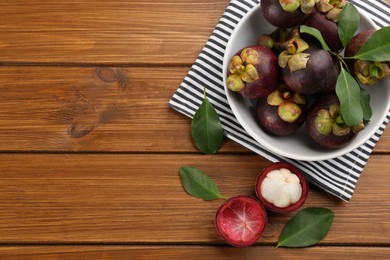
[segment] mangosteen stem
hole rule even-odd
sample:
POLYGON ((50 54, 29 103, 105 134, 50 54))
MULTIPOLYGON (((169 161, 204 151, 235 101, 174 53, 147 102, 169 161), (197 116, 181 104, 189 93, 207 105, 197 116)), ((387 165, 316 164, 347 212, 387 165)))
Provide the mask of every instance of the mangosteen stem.
POLYGON ((284 91, 283 94, 283 98, 287 99, 291 97, 292 96, 290 91, 284 91))
POLYGON ((337 59, 338 58, 340 63, 340 67, 344 67, 347 71, 348 73, 352 75, 352 74, 349 67, 344 59, 339 55, 337 55, 337 59))
POLYGON ((374 78, 378 78, 380 74, 380 69, 377 65, 376 67, 376 64, 372 64, 369 68, 369 75, 374 78))
POLYGON ((335 120, 336 123, 340 125, 344 124, 345 123, 341 115, 337 116, 337 118, 335 120))
POLYGON ((375 62, 369 66, 369 75, 374 78, 377 79, 382 79, 388 76, 390 72, 388 67, 387 64, 383 63, 375 62))
POLYGON ((293 27, 290 31, 288 35, 289 40, 290 39, 295 38, 301 38, 300 27, 293 27))
POLYGON ((354 64, 354 66, 353 71, 356 76, 360 82, 366 85, 372 85, 376 83, 376 82, 385 78, 389 76, 390 74, 390 70, 387 64, 387 63, 374 62, 362 60, 356 60, 354 64))
POLYGON ((270 35, 264 34, 262 35, 258 38, 257 43, 259 45, 264 46, 270 49, 272 49, 273 48, 275 43, 274 44, 274 40, 270 35))

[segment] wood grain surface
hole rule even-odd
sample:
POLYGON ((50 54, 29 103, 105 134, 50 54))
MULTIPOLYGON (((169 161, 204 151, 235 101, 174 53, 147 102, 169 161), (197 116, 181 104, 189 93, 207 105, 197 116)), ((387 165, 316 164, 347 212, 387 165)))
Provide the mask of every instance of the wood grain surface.
POLYGON ((331 231, 319 245, 302 249, 274 249, 281 231, 294 212, 282 215, 270 213, 266 231, 253 247, 242 249, 229 247, 219 238, 214 225, 214 215, 222 200, 206 202, 189 196, 181 186, 178 170, 184 164, 198 167, 212 178, 227 198, 241 194, 254 195, 254 182, 259 171, 270 162, 227 138, 217 155, 203 155, 196 149, 191 140, 190 119, 168 108, 168 101, 188 71, 228 4, 229 0, 183 0, 109 1, 101 0, 29 1, 1 0, 0 6, 0 259, 314 259, 390 259, 390 178, 388 164, 390 160, 390 130, 386 130, 376 147, 359 181, 351 203, 344 202, 311 185, 306 206, 328 207, 336 213, 331 231))
POLYGON ((144 64, 188 64, 192 63, 203 46, 227 5, 229 1, 207 0, 200 0, 195 2, 190 0, 174 0, 162 1, 158 0, 132 1, 121 1, 87 0, 75 1, 71 0, 59 1, 44 0, 40 1, 29 0, 25 1, 3 0, 0 4, 1 13, 0 34, 0 47, 7 50, 1 54, 1 62, 54 63, 115 63, 139 65, 144 64))
POLYGON ((225 259, 240 260, 263 259, 271 259, 280 260, 284 259, 301 260, 324 259, 370 259, 374 256, 380 259, 387 259, 390 253, 390 248, 358 247, 340 247, 336 246, 328 247, 322 247, 320 246, 295 250, 281 248, 276 251, 273 247, 265 246, 256 246, 248 248, 217 247, 211 246, 194 246, 190 245, 188 246, 58 246, 54 247, 40 246, 23 246, 15 247, 13 246, 0 248, 0 253, 7 259, 37 259, 38 256, 40 260, 57 259, 86 259, 90 260, 101 259, 172 259, 177 260, 186 259, 190 260, 207 259, 227 260, 225 259))

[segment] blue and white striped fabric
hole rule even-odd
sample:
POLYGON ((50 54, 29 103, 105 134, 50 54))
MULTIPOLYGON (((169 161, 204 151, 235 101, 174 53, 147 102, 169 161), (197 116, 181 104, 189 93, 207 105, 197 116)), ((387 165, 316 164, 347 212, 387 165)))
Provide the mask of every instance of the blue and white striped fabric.
MULTIPOLYGON (((260 144, 250 137, 236 119, 228 103, 224 90, 222 75, 222 67, 225 48, 235 27, 243 16, 259 4, 259 0, 232 0, 229 4, 213 32, 183 81, 168 103, 174 109, 190 117, 194 115, 203 100, 203 87, 207 85, 207 97, 219 114, 226 136, 231 139, 273 162, 280 161, 288 161, 299 167, 305 174, 309 181, 326 191, 346 201, 351 199, 357 182, 370 156, 375 145, 381 136, 390 118, 390 110, 382 125, 372 137, 362 146, 347 154, 330 160, 310 162, 291 160, 272 153, 264 148, 260 144)), ((351 2, 368 13, 373 21, 380 27, 390 25, 390 7, 384 1, 366 0, 355 0, 351 2)))

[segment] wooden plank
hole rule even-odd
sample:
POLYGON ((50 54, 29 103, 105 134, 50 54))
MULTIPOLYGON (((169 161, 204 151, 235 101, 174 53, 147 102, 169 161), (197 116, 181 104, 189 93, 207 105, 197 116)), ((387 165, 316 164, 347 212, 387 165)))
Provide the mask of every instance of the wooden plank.
MULTIPOLYGON (((122 67, 118 68, 104 67, 18 67, 0 67, 0 150, 5 151, 72 151, 147 152, 197 152, 191 140, 190 127, 190 119, 168 107, 168 102, 187 72, 188 67, 122 67)), ((375 150, 375 152, 390 152, 390 132, 386 131, 375 150)), ((248 152, 248 150, 231 141, 226 141, 223 146, 221 152, 248 152)))
POLYGON ((200 0, 195 2, 190 0, 167 0, 125 1, 87 0, 78 1, 66 0, 59 2, 54 2, 49 0, 35 1, 21 1, 5 0, 0 2, 0 62, 23 62, 86 63, 167 64, 165 63, 188 64, 193 62, 220 18, 228 3, 227 1, 216 1, 200 0))
POLYGON ((272 247, 267 246, 263 247, 238 248, 226 247, 192 246, 88 246, 12 246, 8 247, 0 247, 0 258, 10 260, 15 259, 22 260, 39 258, 40 260, 51 259, 154 259, 186 259, 190 260, 207 259, 219 259, 223 260, 228 259, 236 260, 255 259, 276 259, 306 260, 317 259, 320 255, 320 259, 388 259, 390 256, 390 248, 360 247, 344 247, 340 246, 324 247, 315 247, 300 249, 292 249, 280 248, 276 250, 272 247))
MULTIPOLYGON (((116 154, 11 154, 0 154, 0 178, 2 182, 0 189, 0 230, 1 234, 0 243, 192 243, 211 243, 222 244, 214 225, 215 213, 222 201, 204 201, 187 195, 181 186, 178 170, 182 165, 193 165, 210 175, 225 196, 254 195, 254 184, 257 174, 268 162, 255 155, 240 155, 116 154)), ((358 186, 355 196, 350 203, 346 203, 312 186, 306 206, 328 207, 336 213, 333 227, 323 243, 360 245, 364 244, 381 245, 390 243, 390 201, 389 178, 384 178, 383 174, 387 172, 390 155, 377 155, 372 158, 358 186)), ((258 242, 262 244, 275 244, 282 229, 293 213, 282 215, 270 214, 270 221, 264 234, 258 242)))
MULTIPOLYGON (((74 68, 64 67, 0 67, 0 99, 3 103, 0 107, 0 150, 35 151, 39 150, 64 151, 115 151, 148 152, 164 151, 171 152, 197 151, 191 142, 190 125, 190 119, 168 107, 168 102, 183 78, 188 68, 160 68, 156 67, 124 68, 78 67, 74 68), (150 74, 145 75, 145 70, 151 70, 150 74)), ((247 151, 240 146, 231 142, 227 142, 223 149, 247 151)))

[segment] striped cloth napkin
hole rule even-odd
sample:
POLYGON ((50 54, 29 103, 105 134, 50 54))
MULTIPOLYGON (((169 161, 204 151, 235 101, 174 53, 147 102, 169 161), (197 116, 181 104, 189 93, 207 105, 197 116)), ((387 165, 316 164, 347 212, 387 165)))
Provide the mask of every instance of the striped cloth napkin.
MULTIPOLYGON (((181 113, 192 118, 203 100, 203 89, 206 85, 208 99, 217 111, 227 137, 244 146, 267 159, 273 162, 280 161, 287 161, 292 163, 303 171, 309 182, 336 196, 345 201, 350 201, 358 180, 361 175, 374 147, 381 136, 390 118, 390 110, 380 128, 368 141, 353 151, 337 158, 321 161, 304 161, 292 160, 273 153, 264 148, 246 132, 236 119, 228 103, 224 90, 222 75, 222 66, 225 48, 235 27, 244 16, 252 9, 259 5, 259 0, 232 0, 229 4, 201 52, 169 102, 169 106, 181 113)), ((390 22, 390 6, 381 0, 355 0, 351 2, 369 14, 371 18, 379 27, 388 26, 390 22)))

